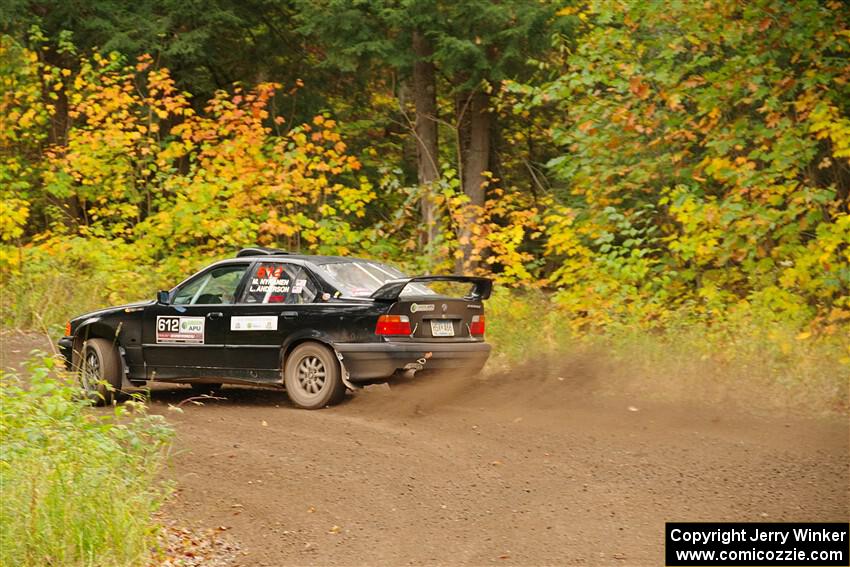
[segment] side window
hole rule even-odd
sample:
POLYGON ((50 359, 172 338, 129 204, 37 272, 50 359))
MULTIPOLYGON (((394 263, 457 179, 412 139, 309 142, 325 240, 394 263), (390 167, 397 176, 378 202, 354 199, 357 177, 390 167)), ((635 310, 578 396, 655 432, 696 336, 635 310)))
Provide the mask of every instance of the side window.
POLYGON ((318 293, 318 289, 313 278, 309 274, 306 269, 302 267, 298 267, 297 271, 294 277, 294 283, 289 295, 285 302, 289 304, 300 304, 313 303, 318 293))
POLYGON ((184 305, 231 304, 235 302, 237 289, 244 274, 247 269, 247 265, 240 264, 222 266, 209 271, 190 281, 178 289, 173 298, 173 304, 184 305))
POLYGON ((288 264, 263 262, 256 265, 243 295, 242 302, 247 303, 276 303, 297 304, 310 303, 315 299, 318 289, 303 267, 288 264))
POLYGON ((292 283, 292 266, 279 263, 259 262, 250 277, 242 299, 242 303, 284 303, 292 283))

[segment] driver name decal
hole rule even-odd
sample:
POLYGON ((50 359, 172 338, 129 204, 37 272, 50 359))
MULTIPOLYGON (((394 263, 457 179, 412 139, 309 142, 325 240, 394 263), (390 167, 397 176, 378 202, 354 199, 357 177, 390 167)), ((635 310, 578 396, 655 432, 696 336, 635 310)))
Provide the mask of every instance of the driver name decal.
POLYGON ((253 278, 248 291, 250 293, 286 293, 289 291, 290 283, 288 279, 278 279, 273 277, 271 278, 253 278))
POLYGON ((157 316, 156 327, 156 342, 159 344, 166 343, 189 344, 204 344, 204 339, 205 319, 201 317, 163 316, 157 316))

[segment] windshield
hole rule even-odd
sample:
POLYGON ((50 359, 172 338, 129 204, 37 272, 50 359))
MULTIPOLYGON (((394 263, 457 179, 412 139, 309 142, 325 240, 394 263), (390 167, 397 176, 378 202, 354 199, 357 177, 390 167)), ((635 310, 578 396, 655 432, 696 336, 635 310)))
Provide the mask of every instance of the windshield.
MULTIPOLYGON (((318 267, 343 288, 341 290, 346 296, 361 297, 368 297, 378 289, 390 280, 407 277, 405 274, 394 268, 380 263, 359 261, 323 264, 318 267)), ((437 295, 434 291, 422 284, 412 283, 405 287, 401 295, 408 296, 437 295)))

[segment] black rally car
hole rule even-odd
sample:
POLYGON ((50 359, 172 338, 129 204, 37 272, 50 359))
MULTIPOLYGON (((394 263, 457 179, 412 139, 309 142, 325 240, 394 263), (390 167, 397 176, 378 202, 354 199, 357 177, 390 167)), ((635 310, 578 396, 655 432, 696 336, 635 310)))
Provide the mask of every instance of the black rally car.
POLYGON ((214 263, 168 291, 160 291, 154 301, 109 308, 79 316, 69 322, 59 346, 69 368, 79 373, 82 385, 94 399, 110 402, 115 392, 150 381, 186 382, 202 392, 226 383, 265 384, 285 387, 291 400, 300 407, 314 409, 339 401, 349 386, 386 379, 398 373, 435 369, 479 372, 489 356, 490 346, 484 341, 485 323, 483 301, 491 295, 492 283, 488 278, 460 276, 430 276, 408 277, 392 267, 373 261, 347 257, 295 255, 274 249, 246 247, 234 258, 214 263), (468 292, 462 299, 441 295, 429 288, 427 283, 442 281, 468 284, 468 292))

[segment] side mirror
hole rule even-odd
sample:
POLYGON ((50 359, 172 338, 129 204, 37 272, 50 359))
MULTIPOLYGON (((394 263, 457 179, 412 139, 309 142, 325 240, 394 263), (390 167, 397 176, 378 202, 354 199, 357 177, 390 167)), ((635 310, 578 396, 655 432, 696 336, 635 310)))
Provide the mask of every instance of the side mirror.
POLYGON ((156 301, 157 304, 168 305, 169 303, 169 291, 161 290, 157 292, 156 301))

